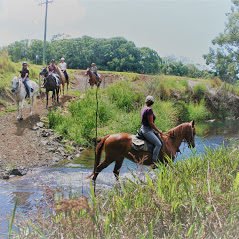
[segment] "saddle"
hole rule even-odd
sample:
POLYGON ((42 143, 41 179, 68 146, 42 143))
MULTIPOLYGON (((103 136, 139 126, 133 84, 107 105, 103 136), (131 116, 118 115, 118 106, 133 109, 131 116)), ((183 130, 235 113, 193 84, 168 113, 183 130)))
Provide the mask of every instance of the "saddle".
POLYGON ((154 146, 145 139, 141 131, 139 130, 138 130, 136 135, 133 135, 132 138, 132 148, 137 151, 142 151, 151 152, 152 154, 154 146))

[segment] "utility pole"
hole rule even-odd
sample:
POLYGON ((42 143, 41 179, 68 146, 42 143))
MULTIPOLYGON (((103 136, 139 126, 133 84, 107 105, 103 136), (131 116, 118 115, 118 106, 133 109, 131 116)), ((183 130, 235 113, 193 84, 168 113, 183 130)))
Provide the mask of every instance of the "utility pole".
POLYGON ((45 8, 45 18, 44 33, 44 38, 43 53, 43 65, 47 64, 46 63, 46 40, 47 26, 47 22, 48 8, 48 4, 54 1, 50 0, 46 0, 46 1, 41 3, 40 5, 46 4, 44 5, 46 5, 45 8))

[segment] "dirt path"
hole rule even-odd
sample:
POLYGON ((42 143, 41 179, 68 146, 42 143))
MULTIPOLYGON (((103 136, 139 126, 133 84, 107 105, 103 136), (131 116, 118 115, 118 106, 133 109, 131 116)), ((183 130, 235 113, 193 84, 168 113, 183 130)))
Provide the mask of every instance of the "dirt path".
MULTIPOLYGON (((8 176, 12 174, 24 174, 31 168, 51 165, 59 161, 68 157, 69 155, 64 152, 64 145, 62 145, 58 142, 57 137, 52 130, 46 129, 42 126, 41 119, 47 116, 48 110, 45 109, 45 98, 39 99, 35 102, 32 116, 29 115, 29 105, 25 105, 23 113, 23 121, 16 121, 16 112, 6 113, 1 116, 0 117, 0 178, 8 178, 8 176), (16 170, 12 173, 13 169, 17 169, 17 173, 16 170)), ((64 96, 60 96, 60 105, 57 107, 64 107, 66 103, 73 99, 73 97, 67 94, 64 96)))
MULTIPOLYGON (((66 159, 70 157, 74 157, 74 155, 70 155, 64 151, 64 146, 59 141, 52 130, 39 127, 37 125, 43 117, 46 117, 48 112, 45 108, 45 99, 38 99, 34 106, 34 114, 29 117, 29 108, 25 107, 23 115, 24 120, 20 121, 16 121, 16 112, 8 113, 1 116, 0 117, 0 178, 7 178, 12 174, 19 174, 24 174, 31 168, 51 165, 63 159, 66 159), (17 169, 17 173, 12 170, 17 169)), ((73 79, 71 81, 71 90, 75 90, 83 92, 90 88, 87 77, 85 76, 83 71, 75 71, 72 75, 73 79)), ((103 88, 117 80, 120 78, 110 74, 103 74, 104 79, 101 86, 103 88)), ((60 97, 60 107, 64 107, 66 103, 73 99, 73 97, 67 94, 60 97)), ((82 148, 75 146, 75 155, 78 155, 82 148)))

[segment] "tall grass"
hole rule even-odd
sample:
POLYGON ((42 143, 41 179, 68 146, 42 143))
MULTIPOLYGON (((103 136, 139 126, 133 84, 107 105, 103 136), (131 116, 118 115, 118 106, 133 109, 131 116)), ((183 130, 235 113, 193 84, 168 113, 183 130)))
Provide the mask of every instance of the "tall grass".
MULTIPOLYGON (((69 238, 188 238, 238 238, 239 208, 239 156, 236 148, 220 148, 214 151, 210 150, 202 157, 195 157, 166 166, 161 165, 154 173, 146 174, 144 180, 136 178, 133 181, 129 180, 122 182, 112 190, 104 192, 96 197, 92 195, 92 199, 88 201, 89 205, 84 208, 74 207, 78 199, 70 199, 67 204, 64 199, 56 204, 61 206, 63 202, 65 206, 51 215, 50 220, 44 224, 40 221, 45 219, 38 218, 35 223, 44 234, 46 238, 69 238), (70 223, 73 218, 73 224, 70 223)), ((19 238, 38 238, 36 230, 32 229, 28 235, 19 236, 19 238)))
MULTIPOLYGON (((134 133, 140 128, 141 121, 140 116, 140 112, 143 105, 145 96, 136 91, 131 84, 126 81, 122 81, 102 90, 99 91, 99 111, 98 113, 99 119, 97 127, 98 127, 99 136, 102 136, 111 133, 125 132, 134 133)), ((71 103, 68 108, 68 113, 63 114, 59 111, 51 111, 49 114, 49 126, 57 131, 64 136, 80 144, 87 145, 92 145, 92 140, 95 136, 95 121, 96 107, 95 90, 86 91, 84 98, 83 98, 71 103)), ((153 107, 157 118, 156 122, 163 131, 166 131, 176 125, 177 121, 177 112, 171 102, 160 101, 160 102, 157 101, 153 107)))
MULTIPOLYGON (((1 52, 0 55, 0 91, 10 88, 11 82, 14 76, 19 76, 20 73, 19 72, 21 69, 22 68, 21 63, 13 63, 10 59, 7 53, 7 52, 1 52)), ((36 80, 38 77, 39 70, 39 66, 31 65, 29 65, 30 77, 32 80, 36 80)))
POLYGON ((194 121, 200 122, 204 120, 210 119, 212 116, 212 115, 208 109, 206 108, 204 100, 202 100, 198 103, 192 103, 190 102, 187 106, 188 111, 189 115, 189 119, 192 120, 196 120, 194 121))

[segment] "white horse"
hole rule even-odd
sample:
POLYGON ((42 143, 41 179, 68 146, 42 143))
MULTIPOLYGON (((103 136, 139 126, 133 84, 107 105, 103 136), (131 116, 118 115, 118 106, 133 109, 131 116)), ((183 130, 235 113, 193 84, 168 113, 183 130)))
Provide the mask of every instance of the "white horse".
MULTIPOLYGON (((12 81, 12 91, 15 95, 15 99, 16 99, 18 113, 17 114, 17 119, 19 120, 23 120, 22 113, 24 101, 26 97, 27 93, 26 89, 22 81, 22 78, 19 78, 15 76, 12 81)), ((38 94, 39 88, 38 84, 35 82, 30 80, 29 82, 31 87, 33 90, 33 92, 30 92, 30 115, 32 115, 32 111, 34 100, 37 94, 38 94)))

